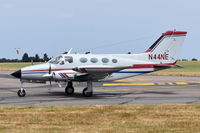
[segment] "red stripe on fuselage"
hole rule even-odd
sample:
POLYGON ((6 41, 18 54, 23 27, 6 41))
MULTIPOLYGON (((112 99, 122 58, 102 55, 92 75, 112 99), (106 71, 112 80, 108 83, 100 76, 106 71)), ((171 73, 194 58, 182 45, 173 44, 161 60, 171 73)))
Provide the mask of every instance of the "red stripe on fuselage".
POLYGON ((175 61, 174 63, 170 63, 160 64, 136 64, 131 67, 131 69, 136 68, 134 69, 145 68, 152 68, 156 65, 164 65, 162 66, 167 65, 175 65, 176 63, 175 61))
MULTIPOLYGON (((21 72, 38 72, 49 71, 49 69, 45 69, 43 70, 26 70, 21 72)), ((51 69, 51 71, 56 71, 69 70, 73 70, 70 68, 66 68, 64 69, 51 69)))

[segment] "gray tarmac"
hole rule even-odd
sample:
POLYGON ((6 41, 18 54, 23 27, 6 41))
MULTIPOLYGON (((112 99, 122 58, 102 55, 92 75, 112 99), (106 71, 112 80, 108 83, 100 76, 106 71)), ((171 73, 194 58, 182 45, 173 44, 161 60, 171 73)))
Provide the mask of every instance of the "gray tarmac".
POLYGON ((27 95, 25 97, 21 98, 17 96, 17 92, 21 86, 19 80, 13 78, 8 74, 13 73, 10 71, 0 71, 0 105, 112 105, 135 104, 200 104, 200 77, 189 77, 167 76, 137 76, 132 78, 116 81, 112 83, 94 83, 94 96, 87 98, 82 96, 82 91, 86 84, 84 83, 75 83, 74 86, 75 90, 75 94, 71 96, 67 96, 64 92, 64 84, 61 89, 54 83, 51 88, 48 84, 23 84, 23 86, 26 90, 27 95), (154 83, 153 85, 149 85, 150 83, 154 83))

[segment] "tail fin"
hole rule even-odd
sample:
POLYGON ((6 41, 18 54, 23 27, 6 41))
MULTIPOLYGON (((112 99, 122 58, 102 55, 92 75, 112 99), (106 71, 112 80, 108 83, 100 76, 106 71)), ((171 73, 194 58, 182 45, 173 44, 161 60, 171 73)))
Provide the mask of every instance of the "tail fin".
POLYGON ((154 61, 154 60, 159 62, 159 61, 171 63, 171 62, 175 62, 179 57, 180 51, 184 40, 187 33, 188 32, 180 31, 168 31, 164 33, 163 33, 159 39, 147 50, 146 49, 145 53, 148 53, 148 59, 154 61))

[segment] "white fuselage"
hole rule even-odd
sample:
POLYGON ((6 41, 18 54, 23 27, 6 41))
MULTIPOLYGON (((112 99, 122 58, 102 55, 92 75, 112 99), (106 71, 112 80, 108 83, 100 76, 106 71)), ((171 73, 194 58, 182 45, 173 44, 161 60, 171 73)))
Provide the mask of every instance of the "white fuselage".
POLYGON ((113 54, 104 54, 100 55, 94 54, 73 54, 67 55, 63 54, 62 57, 72 57, 73 61, 69 63, 70 62, 66 61, 62 63, 61 64, 62 60, 59 61, 54 64, 55 63, 47 63, 36 65, 31 66, 23 68, 22 69, 22 79, 27 80, 48 80, 48 78, 45 78, 44 75, 49 73, 49 67, 51 64, 51 72, 55 74, 56 80, 61 81, 71 80, 75 80, 75 76, 80 75, 84 75, 84 73, 80 73, 72 70, 74 68, 83 66, 88 67, 92 66, 96 69, 107 67, 108 68, 112 66, 116 67, 119 66, 131 66, 127 69, 125 69, 118 72, 115 72, 110 75, 109 75, 102 79, 97 80, 100 81, 110 81, 119 79, 126 78, 138 75, 155 71, 155 70, 151 65, 151 64, 155 64, 155 62, 148 61, 148 55, 146 54, 113 54), (140 60, 140 58, 143 58, 143 60, 140 60), (146 59, 145 61, 144 59, 145 57, 146 59))

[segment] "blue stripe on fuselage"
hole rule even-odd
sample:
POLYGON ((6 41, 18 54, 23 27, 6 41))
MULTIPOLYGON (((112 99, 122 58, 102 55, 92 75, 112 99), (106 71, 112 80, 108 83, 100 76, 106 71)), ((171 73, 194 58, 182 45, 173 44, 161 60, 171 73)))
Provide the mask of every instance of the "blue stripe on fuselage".
POLYGON ((117 73, 149 73, 154 71, 121 71, 119 72, 114 72, 117 73))

